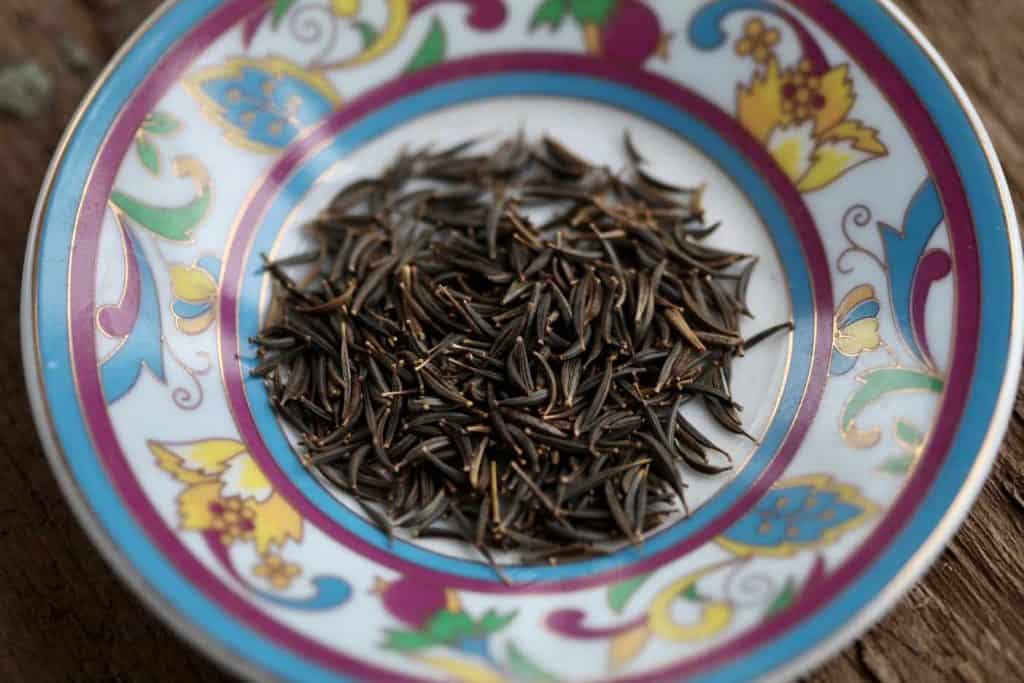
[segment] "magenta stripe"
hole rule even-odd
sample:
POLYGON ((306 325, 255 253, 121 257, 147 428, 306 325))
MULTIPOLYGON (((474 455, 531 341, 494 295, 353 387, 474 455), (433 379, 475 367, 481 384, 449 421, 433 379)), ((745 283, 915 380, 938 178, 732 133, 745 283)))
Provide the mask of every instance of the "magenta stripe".
POLYGON ((915 339, 927 363, 934 366, 934 360, 928 338, 926 324, 926 309, 927 299, 933 285, 948 276, 952 270, 953 264, 951 257, 946 251, 939 249, 932 249, 923 256, 918 264, 913 280, 911 295, 911 311, 912 327, 915 339))
POLYGON ((97 318, 97 324, 105 334, 115 337, 125 337, 131 331, 137 320, 141 304, 141 280, 136 253, 135 244, 122 225, 118 222, 122 242, 125 251, 124 268, 125 285, 123 296, 117 304, 102 306, 98 309, 97 318))
POLYGON ((552 593, 600 585, 650 571, 701 546, 723 533, 757 502, 788 466, 816 412, 826 381, 831 344, 833 297, 827 259, 814 223, 800 194, 763 146, 731 116, 673 81, 613 62, 564 53, 527 52, 490 55, 449 62, 384 85, 340 109, 283 156, 254 195, 225 254, 221 286, 220 361, 229 402, 244 443, 274 486, 310 523, 358 553, 406 575, 447 586, 491 593, 552 593), (802 403, 790 429, 773 460, 751 488, 744 492, 734 506, 677 544, 652 557, 614 570, 564 580, 511 585, 449 574, 392 555, 349 531, 309 501, 289 478, 268 449, 252 415, 244 387, 245 372, 238 358, 237 318, 239 309, 238 293, 249 256, 247 248, 264 215, 294 171, 329 140, 361 118, 410 94, 462 78, 511 71, 554 72, 580 74, 617 82, 654 95, 699 118, 732 143, 768 181, 785 208, 798 235, 813 283, 816 312, 816 338, 810 373, 802 403))

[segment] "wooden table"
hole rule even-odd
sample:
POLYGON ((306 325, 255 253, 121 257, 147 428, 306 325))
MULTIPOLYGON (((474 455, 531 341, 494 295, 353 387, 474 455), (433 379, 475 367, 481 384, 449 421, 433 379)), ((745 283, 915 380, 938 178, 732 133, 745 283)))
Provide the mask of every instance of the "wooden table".
MULTIPOLYGON (((38 100, 37 112, 23 98, 8 104, 0 92, 0 109, 22 108, 21 112, 0 112, 0 148, 5 156, 0 172, 0 280, 9 294, 0 300, 0 386, 0 577, 0 681, 225 681, 229 677, 177 638, 120 583, 85 536, 62 497, 35 436, 19 367, 18 295, 25 242, 36 194, 63 128, 98 70, 159 0, 0 0, 0 64, 17 64, 16 73, 38 100)), ((927 576, 882 623, 808 678, 814 681, 1024 681, 1024 404, 1020 397, 995 471, 963 529, 927 576)), ((1024 42, 1021 31, 1024 0, 898 0, 949 61, 977 105, 999 150, 1018 207, 1024 207, 1024 42)))

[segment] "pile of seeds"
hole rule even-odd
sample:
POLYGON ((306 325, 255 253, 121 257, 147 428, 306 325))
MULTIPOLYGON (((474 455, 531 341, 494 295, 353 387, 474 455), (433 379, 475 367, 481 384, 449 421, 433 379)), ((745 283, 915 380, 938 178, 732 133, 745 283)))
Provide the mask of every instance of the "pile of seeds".
POLYGON ((729 468, 729 455, 698 431, 679 411, 688 402, 700 403, 724 428, 743 435, 740 410, 729 392, 733 359, 770 334, 791 328, 787 322, 744 341, 738 330, 756 257, 723 251, 702 243, 719 225, 705 225, 700 189, 675 187, 644 172, 644 160, 626 135, 627 172, 617 173, 590 163, 552 138, 530 145, 520 135, 483 154, 472 141, 445 150, 404 153, 378 177, 358 181, 341 190, 311 226, 321 248, 265 265, 275 282, 274 311, 255 343, 261 360, 252 373, 264 379, 275 411, 300 434, 306 462, 362 504, 368 516, 387 531, 403 526, 414 536, 456 537, 471 543, 490 559, 492 549, 515 550, 526 563, 598 554, 611 540, 636 542, 685 504, 685 469, 712 475, 729 468), (307 264, 302 285, 295 281, 299 264, 307 264))

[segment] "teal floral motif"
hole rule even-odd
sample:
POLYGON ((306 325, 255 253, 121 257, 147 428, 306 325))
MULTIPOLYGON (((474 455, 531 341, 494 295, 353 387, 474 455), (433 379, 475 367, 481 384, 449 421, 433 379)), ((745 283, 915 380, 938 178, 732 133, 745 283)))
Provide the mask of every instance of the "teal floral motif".
POLYGON ((944 247, 931 247, 934 237, 946 219, 936 183, 929 177, 919 187, 910 201, 900 225, 896 227, 884 221, 873 221, 871 212, 865 205, 859 204, 847 209, 842 222, 842 231, 849 245, 839 256, 836 262, 837 269, 844 275, 853 271, 845 262, 848 256, 856 254, 869 258, 883 270, 888 283, 890 312, 901 340, 918 361, 930 371, 937 371, 938 367, 929 342, 925 311, 935 284, 952 274, 952 258, 944 247), (875 222, 884 248, 884 256, 880 256, 860 242, 852 233, 852 228, 870 229, 875 222))
POLYGON ((810 475, 785 481, 778 484, 761 499, 754 508, 717 539, 718 543, 738 556, 759 555, 763 556, 788 557, 806 549, 822 547, 831 544, 844 534, 861 525, 878 511, 877 506, 859 494, 853 486, 838 484, 827 475, 810 475))
POLYGON ((201 103, 205 115, 225 131, 227 139, 238 146, 264 153, 274 153, 288 145, 304 130, 320 121, 338 106, 339 97, 327 79, 320 74, 308 71, 284 59, 275 57, 266 59, 230 59, 223 65, 206 69, 185 79, 186 89, 201 103))
POLYGON ((161 383, 165 382, 159 303, 154 276, 141 245, 134 233, 117 216, 117 222, 124 249, 124 286, 121 300, 117 304, 101 306, 96 313, 97 326, 104 335, 119 341, 116 350, 100 363, 100 374, 104 395, 108 403, 115 403, 134 387, 142 373, 143 367, 147 367, 161 383))
POLYGON ((892 456, 883 462, 879 469, 882 473, 898 476, 902 476, 908 474, 913 468, 916 459, 914 455, 907 453, 902 453, 892 456))
POLYGON ((946 218, 936 183, 929 177, 921 186, 911 201, 900 229, 880 221, 879 228, 885 251, 894 317, 906 347, 929 368, 936 368, 925 327, 925 306, 934 284, 952 273, 952 258, 944 249, 928 248, 933 236, 946 218))

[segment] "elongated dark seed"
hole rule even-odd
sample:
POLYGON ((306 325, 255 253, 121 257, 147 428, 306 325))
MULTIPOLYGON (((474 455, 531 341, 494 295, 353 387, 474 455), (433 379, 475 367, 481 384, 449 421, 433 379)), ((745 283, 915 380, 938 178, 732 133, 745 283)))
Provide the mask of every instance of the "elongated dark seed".
POLYGON ((685 188, 662 181, 639 169, 635 169, 638 177, 643 183, 663 192, 674 193, 685 193, 693 191, 685 188))
POLYGON ((510 421, 514 422, 533 429, 540 433, 548 434, 555 437, 564 438, 568 436, 566 433, 554 425, 550 420, 546 421, 532 415, 526 412, 510 408, 504 408, 501 413, 510 421))
POLYGON ((636 167, 644 165, 646 162, 642 155, 637 151, 629 131, 624 132, 624 147, 631 163, 636 167))
POLYGON ((612 517, 622 533, 624 537, 636 539, 634 530, 635 522, 630 519, 611 480, 606 480, 604 486, 604 492, 606 501, 612 517))
POLYGON ((731 464, 722 466, 715 466, 706 461, 706 457, 702 458, 700 453, 685 447, 677 449, 682 459, 688 466, 701 473, 709 475, 714 475, 731 469, 731 464))
POLYGON ((499 438, 513 449, 517 455, 521 455, 522 451, 520 447, 513 438, 510 433, 499 408, 495 394, 493 385, 488 382, 487 389, 487 396, 488 416, 499 438))
POLYGON ((792 322, 788 322, 770 327, 750 337, 742 343, 744 349, 748 350, 756 346, 763 341, 783 331, 791 331, 794 327, 792 322))
POLYGON ((643 459, 626 464, 613 467, 609 467, 593 475, 588 478, 569 485, 566 489, 564 499, 567 501, 573 500, 578 496, 629 470, 646 464, 652 461, 648 459, 643 459))
POLYGON ((561 386, 564 406, 571 405, 574 401, 576 389, 579 384, 582 367, 582 362, 577 358, 570 358, 562 367, 561 386))
POLYGON ((527 486, 527 487, 544 506, 557 518, 562 516, 562 512, 550 499, 544 492, 519 466, 515 461, 511 461, 510 466, 513 470, 527 486))
POLYGON ((589 425, 596 419, 603 407, 611 387, 613 369, 614 367, 613 359, 609 358, 607 361, 606 368, 596 393, 592 399, 589 407, 584 415, 583 420, 583 425, 589 425))

